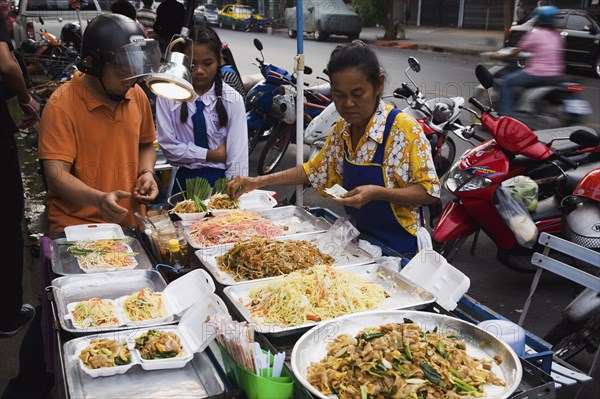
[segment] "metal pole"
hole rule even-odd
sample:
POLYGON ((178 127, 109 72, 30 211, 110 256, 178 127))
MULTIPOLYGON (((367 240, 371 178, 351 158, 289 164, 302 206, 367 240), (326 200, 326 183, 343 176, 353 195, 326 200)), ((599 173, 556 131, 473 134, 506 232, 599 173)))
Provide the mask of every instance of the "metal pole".
MULTIPOLYGON (((297 73, 297 77, 296 122, 296 165, 301 165, 303 162, 303 144, 304 122, 304 96, 303 92, 304 82, 304 60, 303 37, 303 4, 302 0, 297 0, 296 5, 297 31, 297 54, 295 62, 295 69, 297 73)), ((296 185, 296 204, 299 206, 303 206, 303 185, 296 185)))

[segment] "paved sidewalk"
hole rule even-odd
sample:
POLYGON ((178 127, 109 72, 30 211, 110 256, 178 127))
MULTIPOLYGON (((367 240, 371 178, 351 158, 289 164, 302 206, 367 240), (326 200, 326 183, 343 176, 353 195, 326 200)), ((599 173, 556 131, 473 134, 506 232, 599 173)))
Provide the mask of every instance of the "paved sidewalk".
POLYGON ((400 39, 389 41, 383 41, 384 32, 384 28, 363 28, 360 37, 363 40, 381 46, 389 46, 402 49, 402 48, 459 54, 477 55, 482 52, 497 50, 503 46, 503 31, 465 29, 430 27, 407 27, 405 33, 405 39, 400 39))
MULTIPOLYGON (((408 26, 405 32, 405 39, 387 40, 383 40, 385 30, 383 28, 371 27, 363 27, 360 35, 360 39, 368 43, 380 46, 394 47, 400 49, 422 50, 457 54, 478 55, 482 52, 500 49, 503 45, 503 31, 464 29, 432 27, 420 27, 408 26)), ((273 34, 279 34, 287 35, 287 29, 276 29, 273 34)))

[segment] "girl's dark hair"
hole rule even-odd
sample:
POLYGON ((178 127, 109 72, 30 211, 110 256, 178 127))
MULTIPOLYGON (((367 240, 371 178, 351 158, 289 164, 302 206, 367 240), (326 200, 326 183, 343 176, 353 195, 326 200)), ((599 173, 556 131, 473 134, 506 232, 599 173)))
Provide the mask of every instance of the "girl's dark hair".
MULTIPOLYGON (((222 43, 216 32, 208 26, 203 24, 194 26, 191 37, 193 41, 193 44, 202 44, 207 46, 214 54, 218 62, 217 72, 214 79, 215 89, 215 93, 217 97, 217 101, 216 108, 219 120, 219 124, 222 126, 226 126, 228 122, 228 116, 222 100, 223 82, 221 71, 221 51, 222 43)), ((180 122, 185 123, 188 118, 188 107, 181 107, 180 122)))
POLYGON ((129 1, 125 0, 117 0, 111 4, 110 9, 112 13, 124 15, 134 20, 136 19, 137 12, 135 8, 129 1))
POLYGON ((339 45, 332 52, 326 68, 326 73, 330 78, 334 74, 354 67, 360 69, 365 75, 370 83, 376 88, 379 83, 379 77, 383 72, 376 54, 363 42, 359 40, 355 40, 350 43, 339 45))

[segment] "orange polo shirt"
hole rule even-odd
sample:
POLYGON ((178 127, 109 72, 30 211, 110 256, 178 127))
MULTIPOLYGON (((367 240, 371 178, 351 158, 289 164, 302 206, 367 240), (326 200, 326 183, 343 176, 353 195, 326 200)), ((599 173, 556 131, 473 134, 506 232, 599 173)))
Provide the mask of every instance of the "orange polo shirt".
MULTIPOLYGON (((81 79, 82 74, 78 73, 71 81, 65 83, 52 94, 43 112, 39 133, 38 154, 40 160, 61 160, 72 164, 71 173, 90 187, 105 192, 121 190, 133 193, 137 178, 140 143, 152 143, 156 138, 151 109, 146 95, 137 84, 127 92, 126 99, 117 106, 114 112, 98 100, 85 88, 81 79)), ((79 205, 57 196, 52 190, 48 190, 47 197, 48 216, 51 232, 62 232, 66 226, 90 223, 104 223, 98 208, 79 205)), ((141 211, 142 205, 136 202, 132 196, 118 204, 130 210, 129 214, 119 223, 123 226, 132 226, 139 224, 132 212, 136 210, 141 211)), ((45 171, 46 175, 52 171, 45 171)))

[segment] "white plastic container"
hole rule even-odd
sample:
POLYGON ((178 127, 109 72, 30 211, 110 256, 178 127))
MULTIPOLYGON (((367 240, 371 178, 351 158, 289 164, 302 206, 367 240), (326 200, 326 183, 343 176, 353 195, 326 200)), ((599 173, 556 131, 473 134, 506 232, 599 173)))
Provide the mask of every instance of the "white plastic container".
POLYGON ((448 263, 444 257, 435 251, 431 250, 423 250, 418 252, 404 268, 400 272, 400 274, 432 293, 436 296, 436 302, 446 310, 451 311, 455 309, 459 300, 468 290, 470 286, 470 279, 463 273, 448 263))
POLYGON ((118 239, 125 238, 124 232, 121 226, 117 224, 105 223, 100 223, 96 224, 86 224, 67 226, 64 230, 67 241, 89 240, 91 241, 105 239, 118 239))
POLYGON ((185 312, 177 326, 167 326, 134 330, 124 330, 106 333, 93 336, 86 336, 78 338, 76 344, 77 349, 75 357, 83 371, 92 377, 105 377, 125 373, 133 366, 138 364, 145 370, 175 369, 183 367, 193 358, 195 353, 203 351, 216 336, 216 326, 210 320, 218 314, 228 314, 225 304, 215 293, 211 293, 185 312), (131 353, 131 361, 128 365, 95 369, 86 368, 79 359, 80 352, 89 345, 91 339, 103 337, 126 343, 131 353), (135 349, 135 339, 147 331, 153 329, 159 331, 173 331, 179 336, 184 355, 180 357, 165 359, 146 360, 141 358, 139 351, 135 349))
POLYGON ((184 314, 179 324, 175 327, 168 327, 154 328, 154 330, 174 332, 179 337, 183 352, 183 356, 174 358, 146 360, 142 358, 139 352, 135 347, 135 339, 152 328, 137 331, 132 337, 130 344, 130 348, 134 351, 137 361, 144 370, 150 370, 171 369, 184 367, 193 357, 194 353, 203 351, 216 336, 216 328, 210 319, 218 314, 226 314, 227 310, 226 306, 216 294, 212 293, 184 314))
POLYGON ((492 335, 508 344, 515 352, 518 356, 522 356, 524 354, 526 337, 525 330, 517 324, 508 320, 498 319, 490 319, 479 323, 477 326, 492 335))

